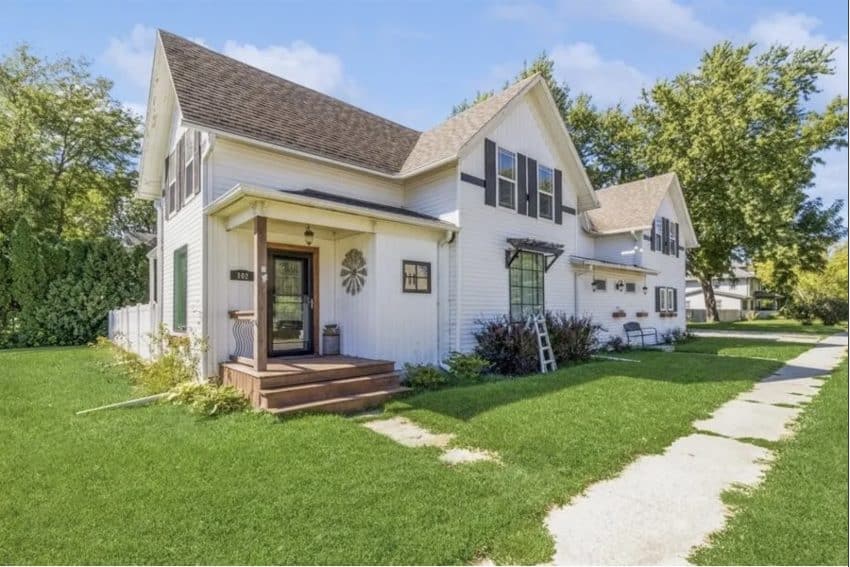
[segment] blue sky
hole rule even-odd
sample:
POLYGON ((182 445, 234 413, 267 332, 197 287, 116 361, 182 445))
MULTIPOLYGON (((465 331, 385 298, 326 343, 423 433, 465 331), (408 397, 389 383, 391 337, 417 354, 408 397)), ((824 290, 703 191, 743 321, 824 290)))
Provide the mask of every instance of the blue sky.
MULTIPOLYGON (((817 107, 836 94, 847 95, 848 66, 847 1, 634 0, 462 2, 268 2, 222 1, 184 2, 6 2, 0 25, 0 53, 25 40, 40 54, 85 56, 93 62, 95 71, 114 80, 116 97, 143 112, 155 29, 159 27, 199 41, 213 48, 412 127, 426 129, 445 118, 454 104, 479 90, 499 87, 527 61, 545 49, 555 58, 559 79, 566 80, 575 91, 589 92, 601 104, 632 103, 653 80, 694 68, 702 51, 718 40, 815 46, 826 44, 836 49, 837 74, 822 82, 823 94, 812 103, 817 107)), ((847 150, 825 154, 826 166, 819 168, 814 193, 828 201, 847 197, 847 150)))

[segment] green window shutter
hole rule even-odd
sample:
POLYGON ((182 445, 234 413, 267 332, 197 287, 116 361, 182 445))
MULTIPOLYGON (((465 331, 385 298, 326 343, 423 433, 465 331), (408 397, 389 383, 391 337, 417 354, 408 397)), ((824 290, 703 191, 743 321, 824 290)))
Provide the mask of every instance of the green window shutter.
POLYGON ((178 331, 186 331, 187 325, 187 247, 185 246, 174 252, 173 263, 173 330, 178 331))

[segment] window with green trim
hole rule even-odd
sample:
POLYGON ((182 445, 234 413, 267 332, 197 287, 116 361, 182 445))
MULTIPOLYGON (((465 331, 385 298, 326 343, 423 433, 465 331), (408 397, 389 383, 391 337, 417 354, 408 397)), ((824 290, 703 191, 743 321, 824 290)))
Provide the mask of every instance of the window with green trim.
POLYGON ((173 260, 173 331, 186 331, 187 329, 187 262, 188 257, 187 250, 187 246, 184 246, 174 251, 173 260))
POLYGON ((529 315, 542 312, 544 308, 545 259, 543 255, 531 252, 521 251, 510 265, 510 317, 515 320, 525 320, 529 315))

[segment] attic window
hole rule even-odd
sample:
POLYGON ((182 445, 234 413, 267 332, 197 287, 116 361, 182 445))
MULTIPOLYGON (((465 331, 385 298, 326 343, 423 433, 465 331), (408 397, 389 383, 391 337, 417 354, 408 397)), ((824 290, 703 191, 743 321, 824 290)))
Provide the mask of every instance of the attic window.
POLYGON ((500 206, 515 209, 516 178, 516 154, 503 148, 499 148, 498 153, 498 201, 500 206))

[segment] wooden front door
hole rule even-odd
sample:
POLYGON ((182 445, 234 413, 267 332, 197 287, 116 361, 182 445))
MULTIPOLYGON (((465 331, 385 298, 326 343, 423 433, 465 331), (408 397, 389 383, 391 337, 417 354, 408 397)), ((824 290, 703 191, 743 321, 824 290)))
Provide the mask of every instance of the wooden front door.
POLYGON ((268 338, 269 356, 299 355, 315 353, 314 336, 314 314, 315 302, 314 291, 313 256, 308 253, 273 251, 270 255, 268 338))

